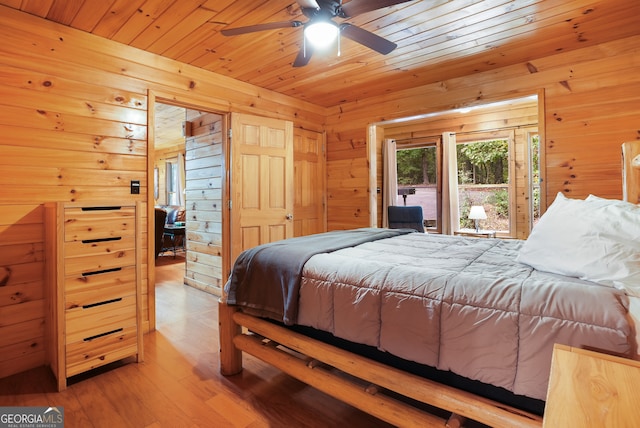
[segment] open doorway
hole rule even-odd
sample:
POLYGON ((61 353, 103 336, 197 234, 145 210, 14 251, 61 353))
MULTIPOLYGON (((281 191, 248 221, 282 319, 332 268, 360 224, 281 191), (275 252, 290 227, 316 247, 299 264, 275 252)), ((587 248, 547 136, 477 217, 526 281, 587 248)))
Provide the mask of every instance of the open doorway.
POLYGON ((156 329, 156 310, 161 311, 160 302, 156 302, 156 286, 168 281, 183 287, 189 286, 218 296, 222 287, 223 267, 223 219, 223 207, 228 197, 226 177, 226 115, 199 106, 150 93, 150 141, 148 165, 149 187, 154 192, 149 195, 149 247, 148 294, 149 330, 156 329), (166 212, 166 220, 155 222, 153 216, 158 208, 166 212), (154 252, 157 242, 159 250, 154 252))
POLYGON ((183 263, 185 284, 219 295, 222 284, 221 264, 222 250, 222 205, 224 168, 223 131, 223 114, 156 102, 155 109, 155 124, 154 171, 159 171, 153 187, 158 189, 154 208, 163 210, 167 213, 159 253, 156 259, 156 265, 183 263))
POLYGON ((154 112, 154 157, 153 161, 154 183, 154 206, 156 211, 155 224, 154 246, 156 251, 155 260, 155 266, 178 265, 184 270, 186 257, 186 171, 185 158, 186 144, 185 125, 187 118, 187 108, 156 102, 154 112))
POLYGON ((154 188, 158 188, 155 208, 167 212, 156 265, 183 263, 185 284, 219 295, 222 284, 222 222, 224 162, 223 137, 223 115, 198 109, 155 102, 155 118, 154 171, 159 170, 154 188))

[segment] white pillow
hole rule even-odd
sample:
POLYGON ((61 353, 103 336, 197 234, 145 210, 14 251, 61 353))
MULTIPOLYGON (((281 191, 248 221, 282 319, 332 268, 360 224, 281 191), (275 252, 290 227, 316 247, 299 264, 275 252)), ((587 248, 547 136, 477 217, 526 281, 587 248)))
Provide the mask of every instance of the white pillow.
POLYGON ((640 207, 627 202, 600 198, 592 195, 584 200, 566 198, 562 193, 558 193, 553 203, 541 218, 520 250, 517 260, 540 270, 575 277, 624 290, 631 295, 640 296, 640 207))

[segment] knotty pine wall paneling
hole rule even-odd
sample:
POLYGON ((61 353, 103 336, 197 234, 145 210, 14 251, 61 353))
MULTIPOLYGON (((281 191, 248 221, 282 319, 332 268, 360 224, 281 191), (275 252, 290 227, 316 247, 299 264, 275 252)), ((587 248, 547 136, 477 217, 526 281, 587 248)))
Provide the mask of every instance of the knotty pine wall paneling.
MULTIPOLYGON (((142 202, 142 250, 147 254, 142 265, 143 306, 148 306, 148 268, 154 264, 149 262, 148 237, 149 227, 148 216, 153 207, 148 201, 147 177, 148 91, 158 91, 186 104, 196 104, 195 100, 204 100, 221 112, 240 112, 294 121, 295 126, 322 132, 326 109, 304 102, 67 27, 0 5, 0 116, 0 205, 23 205, 39 211, 38 206, 47 202, 85 202, 98 203, 116 200, 126 203, 142 202), (130 180, 140 180, 140 194, 130 195, 130 180)), ((37 337, 44 321, 44 301, 39 296, 2 308, 1 327, 26 322, 23 335, 21 327, 2 337, 2 351, 0 355, 0 377, 42 365, 43 357, 35 354, 40 345, 37 337), (24 354, 27 344, 34 344, 28 358, 24 354), (25 313, 36 314, 31 320, 24 319, 25 313)), ((29 293, 37 296, 43 294, 44 274, 41 269, 30 269, 29 293)), ((17 256, 4 251, 0 253, 0 266, 15 266, 17 256)), ((20 223, 2 215, 3 230, 12 230, 20 223)), ((20 244, 42 247, 43 238, 35 235, 20 244)), ((145 309, 143 324, 149 330, 149 312, 145 309)), ((39 257, 40 249, 25 257, 39 257)))
POLYGON ((222 250, 223 176, 223 115, 203 112, 187 109, 187 119, 192 125, 192 135, 186 139, 186 245, 187 249, 185 283, 201 290, 220 296, 224 284, 222 268, 222 250))
POLYGON ((17 372, 44 365, 46 345, 44 320, 46 307, 44 280, 45 271, 44 256, 45 229, 44 224, 44 207, 40 205, 12 205, 0 204, 0 378, 17 372))
POLYGON ((638 72, 640 35, 554 55, 488 72, 483 72, 392 93, 330 108, 327 120, 328 230, 368 226, 368 168, 365 151, 367 128, 370 124, 410 116, 454 109, 459 107, 520 97, 544 90, 544 127, 539 130, 544 136, 543 192, 548 206, 559 191, 569 197, 582 198, 591 193, 606 198, 622 198, 620 148, 622 143, 639 139, 638 122, 640 115, 640 76, 638 72))

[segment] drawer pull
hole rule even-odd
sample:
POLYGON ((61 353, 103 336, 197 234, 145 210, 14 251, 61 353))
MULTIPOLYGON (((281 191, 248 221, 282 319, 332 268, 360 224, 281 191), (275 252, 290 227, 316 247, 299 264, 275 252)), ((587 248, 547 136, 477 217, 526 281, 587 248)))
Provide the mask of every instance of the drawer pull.
POLYGON ((89 337, 83 339, 83 341, 87 342, 88 341, 105 336, 123 331, 123 328, 119 328, 114 330, 103 333, 89 337))
POLYGON ((123 238, 121 237, 111 237, 107 238, 103 238, 89 239, 83 240, 81 241, 84 245, 85 244, 100 242, 104 242, 121 240, 123 238))
POLYGON ((116 268, 112 268, 103 270, 88 272, 86 272, 82 273, 82 276, 88 276, 101 274, 105 273, 116 272, 122 270, 121 266, 116 268))
POLYGON ((122 298, 115 298, 117 299, 113 299, 96 303, 85 305, 82 306, 83 309, 87 309, 99 306, 117 302, 120 301, 122 301, 122 298))
POLYGON ((97 211, 116 210, 120 210, 122 206, 102 206, 98 207, 82 207, 81 210, 84 211, 97 211))

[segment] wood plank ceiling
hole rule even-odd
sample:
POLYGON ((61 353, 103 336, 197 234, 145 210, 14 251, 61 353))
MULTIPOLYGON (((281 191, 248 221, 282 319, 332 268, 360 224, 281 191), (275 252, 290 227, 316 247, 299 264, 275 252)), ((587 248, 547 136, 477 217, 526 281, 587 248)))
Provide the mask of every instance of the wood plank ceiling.
MULTIPOLYGON (((307 66, 298 68, 291 66, 302 44, 302 28, 286 28, 230 37, 221 35, 221 29, 279 21, 308 21, 295 0, 0 0, 1 4, 106 38, 317 104, 328 107, 369 97, 515 64, 640 33, 640 0, 415 0, 359 15, 346 21, 397 43, 398 47, 388 55, 382 55, 343 37, 340 57, 333 51, 314 55, 307 66)), ((337 23, 345 21, 335 17, 337 23)))

